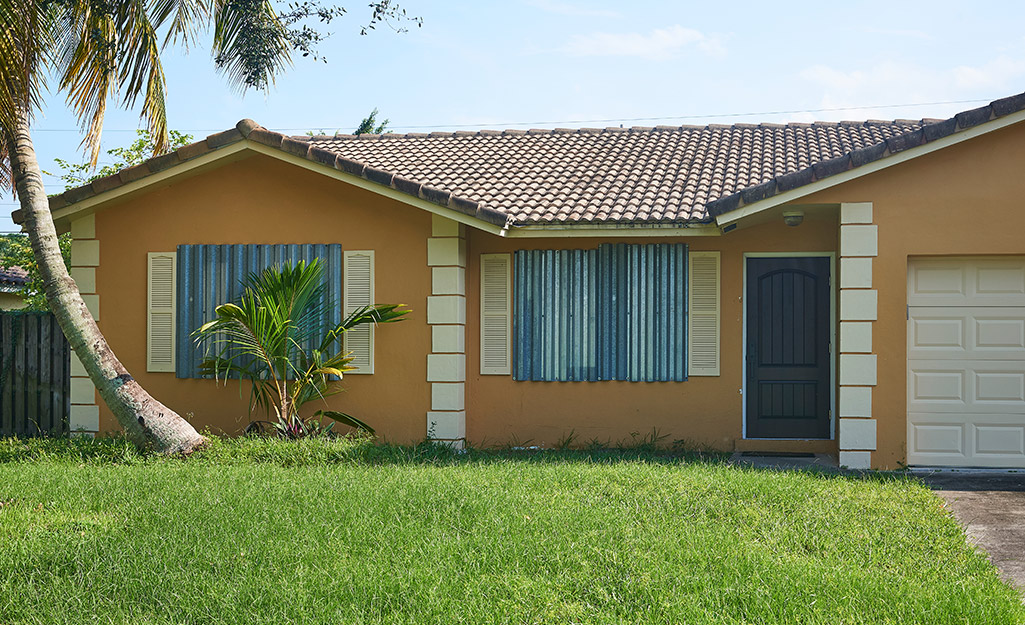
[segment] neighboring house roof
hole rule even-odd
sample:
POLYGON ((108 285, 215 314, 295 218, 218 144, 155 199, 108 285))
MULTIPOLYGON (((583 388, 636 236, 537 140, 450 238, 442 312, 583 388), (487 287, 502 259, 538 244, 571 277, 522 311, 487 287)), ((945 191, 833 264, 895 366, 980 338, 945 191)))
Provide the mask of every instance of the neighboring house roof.
MULTIPOLYGON (((330 167, 410 196, 469 215, 494 227, 545 225, 609 226, 647 224, 701 225, 729 212, 908 151, 1025 109, 1025 92, 944 120, 840 122, 801 124, 749 124, 669 127, 465 132, 396 135, 288 137, 265 129, 246 119, 234 128, 50 199, 54 211, 178 165, 244 139, 330 167)), ((20 224, 20 210, 13 217, 20 224)))
POLYGON ((0 267, 0 292, 19 292, 24 289, 27 282, 28 275, 27 271, 18 266, 6 268, 0 267))

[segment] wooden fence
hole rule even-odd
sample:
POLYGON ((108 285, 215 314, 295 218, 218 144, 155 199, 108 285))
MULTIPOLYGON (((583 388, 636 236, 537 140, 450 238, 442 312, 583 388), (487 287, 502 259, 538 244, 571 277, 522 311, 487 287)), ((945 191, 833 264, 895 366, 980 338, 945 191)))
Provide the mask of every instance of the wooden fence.
POLYGON ((2 311, 0 315, 0 436, 60 436, 68 433, 70 406, 70 346, 52 314, 15 311, 2 311))

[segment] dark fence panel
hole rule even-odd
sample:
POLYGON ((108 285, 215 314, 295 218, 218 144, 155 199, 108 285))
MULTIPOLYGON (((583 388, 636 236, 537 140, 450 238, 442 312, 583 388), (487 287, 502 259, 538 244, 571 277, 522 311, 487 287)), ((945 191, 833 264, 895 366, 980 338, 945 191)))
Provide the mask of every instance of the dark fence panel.
POLYGON ((70 406, 70 346, 52 314, 14 311, 2 311, 0 315, 0 436, 60 436, 68 433, 70 406))

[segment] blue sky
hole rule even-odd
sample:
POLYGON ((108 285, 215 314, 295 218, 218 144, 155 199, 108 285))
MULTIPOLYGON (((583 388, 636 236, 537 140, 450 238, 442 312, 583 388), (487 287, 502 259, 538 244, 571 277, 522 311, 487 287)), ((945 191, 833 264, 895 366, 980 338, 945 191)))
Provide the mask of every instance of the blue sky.
MULTIPOLYGON (((980 11, 960 2, 623 2, 568 0, 509 0, 505 2, 404 0, 400 5, 423 18, 423 26, 399 35, 382 26, 363 38, 358 31, 369 15, 363 1, 348 4, 349 14, 329 27, 333 35, 321 48, 328 63, 299 59, 268 93, 234 94, 216 73, 206 48, 166 54, 169 126, 201 137, 233 126, 241 118, 250 117, 269 128, 301 135, 306 129, 349 132, 375 106, 397 132, 457 129, 723 123, 943 117, 977 105, 973 102, 895 107, 891 105, 987 100, 1025 91, 1025 4, 997 2, 980 11)), ((80 159, 78 124, 64 106, 63 94, 51 94, 35 125, 36 146, 42 167, 54 172, 53 158, 80 159)), ((111 110, 106 122, 105 148, 129 143, 139 122, 137 111, 111 110)), ((14 229, 8 215, 13 201, 9 193, 0 198, 0 232, 14 229)), ((48 177, 49 192, 60 191, 60 182, 48 177)))

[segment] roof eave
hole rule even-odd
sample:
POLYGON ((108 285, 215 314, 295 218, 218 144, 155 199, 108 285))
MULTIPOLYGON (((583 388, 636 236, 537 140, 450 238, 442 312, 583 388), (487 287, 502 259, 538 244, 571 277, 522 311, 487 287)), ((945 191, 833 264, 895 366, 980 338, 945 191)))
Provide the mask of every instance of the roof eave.
POLYGON ((812 194, 876 172, 1000 129, 1025 121, 1025 94, 996 101, 990 105, 961 113, 951 118, 839 158, 817 163, 809 168, 781 176, 709 203, 706 208, 721 228, 774 207, 793 202, 812 194), (930 140, 930 132, 936 134, 930 140))
MULTIPOLYGON (((143 191, 156 184, 205 170, 219 164, 226 159, 237 160, 249 153, 259 153, 318 172, 370 191, 503 237, 508 226, 506 215, 478 203, 350 160, 306 142, 297 140, 264 129, 251 120, 241 120, 235 129, 216 134, 167 154, 149 159, 143 163, 50 198, 50 209, 56 225, 65 230, 76 215, 89 214, 109 203, 143 191)), ((22 211, 12 213, 15 223, 23 223, 22 211)))

